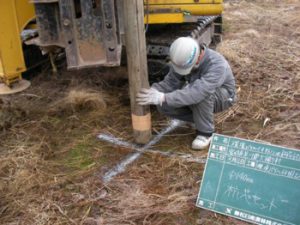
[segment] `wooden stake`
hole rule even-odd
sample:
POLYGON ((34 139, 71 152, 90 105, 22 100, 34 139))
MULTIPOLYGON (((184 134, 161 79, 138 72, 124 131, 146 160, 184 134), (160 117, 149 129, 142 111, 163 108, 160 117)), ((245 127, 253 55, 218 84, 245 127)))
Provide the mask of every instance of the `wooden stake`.
POLYGON ((129 82, 131 104, 132 118, 132 122, 135 141, 140 144, 144 144, 148 142, 151 138, 151 121, 150 106, 142 107, 136 103, 136 96, 139 91, 143 88, 149 88, 147 64, 146 44, 144 26, 144 6, 142 0, 123 0, 125 33, 126 50, 127 54, 127 59, 129 82))

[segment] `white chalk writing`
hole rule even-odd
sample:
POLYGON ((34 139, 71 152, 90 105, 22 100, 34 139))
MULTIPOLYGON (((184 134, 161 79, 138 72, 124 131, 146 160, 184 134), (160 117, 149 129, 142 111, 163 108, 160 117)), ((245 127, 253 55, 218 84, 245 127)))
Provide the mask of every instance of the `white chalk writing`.
POLYGON ((279 203, 275 202, 275 198, 273 196, 271 199, 267 199, 262 197, 257 194, 252 192, 251 190, 247 188, 241 189, 237 186, 228 185, 224 193, 227 197, 232 199, 244 201, 247 205, 258 208, 258 209, 271 212, 274 209, 278 208, 277 204, 279 203))
POLYGON ((232 180, 237 180, 242 181, 246 183, 250 183, 253 184, 254 182, 253 178, 251 177, 247 174, 243 172, 237 172, 233 170, 231 171, 230 171, 229 175, 229 179, 232 180))
POLYGON ((268 146, 258 144, 240 140, 231 140, 229 146, 229 147, 247 151, 251 151, 259 153, 262 153, 276 158, 280 158, 292 160, 300 162, 300 152, 288 150, 286 150, 280 147, 274 146, 271 148, 268 146))
POLYGON ((250 144, 246 141, 224 138, 223 139, 219 137, 217 142, 212 144, 210 158, 217 160, 223 161, 227 163, 236 165, 256 170, 273 175, 286 177, 291 179, 300 180, 300 168, 290 168, 290 163, 286 160, 297 160, 299 154, 299 161, 300 159, 300 153, 294 152, 296 151, 282 150, 281 148, 277 147, 272 148, 264 145, 254 143, 250 143, 250 144))

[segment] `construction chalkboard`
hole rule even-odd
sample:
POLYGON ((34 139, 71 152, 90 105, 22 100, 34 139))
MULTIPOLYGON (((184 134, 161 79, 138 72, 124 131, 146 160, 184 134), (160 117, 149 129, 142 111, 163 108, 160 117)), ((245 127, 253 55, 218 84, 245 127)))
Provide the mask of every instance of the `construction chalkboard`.
POLYGON ((196 205, 203 208, 250 222, 255 224, 272 225, 281 225, 285 224, 296 225, 300 225, 300 151, 298 150, 267 144, 216 134, 214 134, 210 147, 203 177, 196 205))

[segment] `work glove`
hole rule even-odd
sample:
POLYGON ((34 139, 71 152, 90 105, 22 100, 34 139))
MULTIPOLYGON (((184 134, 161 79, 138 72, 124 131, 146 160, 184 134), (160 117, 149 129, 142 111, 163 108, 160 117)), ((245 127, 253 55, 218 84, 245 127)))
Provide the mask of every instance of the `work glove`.
POLYGON ((162 104, 165 100, 165 94, 153 88, 149 88, 151 89, 143 89, 137 94, 137 98, 136 100, 139 105, 162 105, 162 104))

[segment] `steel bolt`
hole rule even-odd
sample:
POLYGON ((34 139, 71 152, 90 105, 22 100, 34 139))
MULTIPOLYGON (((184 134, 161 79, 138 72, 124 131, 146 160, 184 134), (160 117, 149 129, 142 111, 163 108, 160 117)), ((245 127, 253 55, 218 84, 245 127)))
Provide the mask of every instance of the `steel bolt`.
POLYGON ((68 19, 64 19, 63 23, 65 27, 66 26, 69 26, 70 24, 70 20, 68 19))

